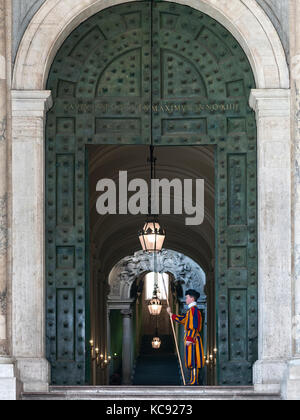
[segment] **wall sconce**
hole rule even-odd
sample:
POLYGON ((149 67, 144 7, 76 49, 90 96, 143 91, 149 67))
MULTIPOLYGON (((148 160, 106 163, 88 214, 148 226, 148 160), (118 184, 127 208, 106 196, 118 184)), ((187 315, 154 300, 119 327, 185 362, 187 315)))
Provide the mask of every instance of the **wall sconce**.
POLYGON ((212 368, 216 366, 217 364, 217 356, 218 350, 219 349, 215 348, 213 350, 209 352, 207 356, 205 358, 205 362, 207 367, 212 368))
POLYGON ((109 354, 109 356, 106 356, 100 352, 99 348, 95 348, 93 339, 90 341, 91 351, 91 358, 92 362, 96 363, 96 367, 100 369, 105 369, 110 365, 112 358, 109 354))

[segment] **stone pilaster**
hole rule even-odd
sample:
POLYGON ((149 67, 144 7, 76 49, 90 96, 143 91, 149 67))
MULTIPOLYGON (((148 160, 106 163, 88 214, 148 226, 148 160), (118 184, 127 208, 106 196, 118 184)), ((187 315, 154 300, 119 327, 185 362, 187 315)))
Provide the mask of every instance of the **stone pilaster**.
MULTIPOLYGON (((107 306, 106 310, 107 308, 107 354, 111 356, 112 356, 111 347, 111 323, 110 319, 111 315, 111 311, 107 306)), ((109 385, 110 377, 113 372, 113 357, 110 365, 108 369, 107 376, 107 385, 109 385)))
POLYGON ((123 385, 131 385, 132 381, 131 379, 132 369, 132 348, 133 344, 132 327, 132 309, 126 309, 121 311, 123 319, 123 336, 122 361, 123 381, 123 385))
POLYGON ((282 386, 282 393, 284 398, 290 400, 300 400, 300 30, 299 26, 300 18, 300 5, 298 0, 290 0, 290 32, 291 66, 291 78, 292 134, 293 141, 292 172, 292 196, 293 200, 292 205, 293 231, 293 298, 291 302, 292 308, 292 322, 293 356, 287 366, 285 377, 282 386))
POLYGON ((13 315, 12 324, 13 333, 12 340, 13 355, 17 361, 17 366, 20 371, 20 377, 26 391, 47 391, 49 382, 49 365, 46 360, 45 339, 45 273, 44 248, 45 244, 44 207, 45 196, 44 191, 44 131, 46 112, 51 105, 51 91, 12 91, 12 183, 13 187, 12 220, 12 311, 13 315))
POLYGON ((259 278, 259 359, 254 368, 254 382, 257 390, 279 392, 287 362, 291 356, 292 346, 291 327, 292 313, 291 309, 292 295, 291 266, 291 233, 292 229, 291 212, 291 156, 290 123, 290 90, 268 89, 264 90, 252 90, 250 104, 256 112, 258 133, 258 177, 260 181, 258 185, 259 278))
POLYGON ((0 0, 0 355, 8 355, 7 316, 7 263, 8 241, 8 217, 7 213, 8 199, 8 167, 7 163, 8 159, 7 150, 8 152, 7 125, 7 85, 6 80, 7 76, 6 55, 6 29, 5 6, 5 0, 0 0))
POLYGON ((22 386, 18 378, 18 373, 14 359, 10 356, 11 352, 10 309, 9 257, 9 219, 8 215, 9 197, 9 136, 10 132, 8 123, 10 115, 8 95, 10 70, 10 46, 11 14, 10 3, 6 0, 0 0, 0 400, 14 400, 18 399, 22 390, 22 386))
POLYGON ((295 20, 294 24, 292 24, 293 29, 291 39, 292 49, 291 49, 293 56, 291 61, 292 67, 291 65, 292 107, 293 125, 292 130, 294 141, 293 171, 294 175, 293 196, 294 200, 293 205, 294 229, 294 254, 295 258, 294 263, 295 297, 294 320, 294 354, 300 356, 300 31, 299 27, 300 11, 300 6, 298 0, 291 1, 293 8, 292 14, 295 20))

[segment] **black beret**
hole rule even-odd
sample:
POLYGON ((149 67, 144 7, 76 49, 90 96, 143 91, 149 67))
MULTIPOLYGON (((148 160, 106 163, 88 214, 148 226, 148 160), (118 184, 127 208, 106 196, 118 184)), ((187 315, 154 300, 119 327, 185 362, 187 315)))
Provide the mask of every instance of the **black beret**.
POLYGON ((193 289, 188 289, 190 290, 187 290, 185 294, 186 296, 188 295, 194 298, 196 302, 200 297, 201 296, 200 293, 193 289))

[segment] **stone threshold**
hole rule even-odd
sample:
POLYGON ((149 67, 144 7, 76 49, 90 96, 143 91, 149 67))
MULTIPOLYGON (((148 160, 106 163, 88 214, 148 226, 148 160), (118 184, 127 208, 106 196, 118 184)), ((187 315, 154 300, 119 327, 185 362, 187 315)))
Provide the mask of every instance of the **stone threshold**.
POLYGON ((259 393, 255 392, 254 387, 197 387, 159 386, 155 387, 145 386, 105 386, 101 387, 81 386, 78 387, 56 386, 50 388, 48 393, 22 393, 22 400, 111 400, 115 401, 138 400, 142 401, 153 400, 177 401, 192 400, 281 400, 280 394, 259 393))

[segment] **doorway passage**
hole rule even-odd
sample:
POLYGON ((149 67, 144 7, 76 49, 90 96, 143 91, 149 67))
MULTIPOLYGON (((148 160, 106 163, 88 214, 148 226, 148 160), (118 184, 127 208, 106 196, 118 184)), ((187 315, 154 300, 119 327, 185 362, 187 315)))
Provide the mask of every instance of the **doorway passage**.
MULTIPOLYGON (((159 283, 163 308, 158 318, 151 316, 148 309, 149 295, 152 291, 153 273, 157 271, 164 272, 171 306, 174 313, 185 313, 185 291, 190 288, 196 288, 201 294, 199 305, 204 320, 203 337, 208 363, 203 372, 203 385, 214 385, 216 380, 216 358, 210 359, 216 348, 216 335, 215 282, 212 264, 214 259, 215 247, 214 213, 215 209, 215 151, 214 147, 162 147, 154 149, 157 160, 157 179, 178 179, 204 179, 204 222, 197 226, 186 226, 184 214, 161 215, 159 220, 167 232, 164 248, 158 257, 158 267, 154 266, 153 257, 142 251, 138 236, 138 232, 145 222, 145 215, 98 215, 97 210, 97 201, 100 193, 96 191, 99 180, 106 179, 118 181, 119 171, 127 171, 129 182, 136 178, 149 180, 148 147, 142 146, 89 146, 87 150, 88 156, 88 164, 90 223, 89 231, 91 252, 91 304, 90 308, 91 336, 94 346, 108 363, 107 368, 95 360, 91 360, 92 383, 99 385, 109 384, 114 385, 180 385, 182 381, 169 319, 166 311, 167 303, 161 283, 159 283), (162 346, 157 350, 152 349, 152 342, 156 335, 156 327, 162 346)), ((176 335, 179 343, 182 360, 184 360, 183 329, 176 325, 176 335)), ((190 375, 185 371, 186 379, 190 375)))
POLYGON ((108 8, 87 19, 70 34, 57 53, 49 73, 47 89, 52 91, 54 106, 47 114, 45 167, 46 251, 46 276, 47 280, 46 319, 47 358, 51 365, 52 385, 106 384, 110 380, 104 363, 91 378, 92 354, 89 341, 95 340, 95 345, 107 352, 107 318, 108 276, 113 266, 123 258, 138 251, 137 232, 144 224, 144 218, 137 216, 129 219, 126 215, 97 218, 93 214, 97 199, 95 188, 99 171, 117 177, 119 168, 131 162, 133 174, 145 171, 149 145, 153 144, 161 154, 159 158, 163 164, 160 177, 172 173, 172 178, 203 175, 206 180, 206 209, 204 222, 199 229, 184 226, 177 215, 160 219, 169 232, 165 247, 192 258, 204 271, 207 277, 207 287, 215 287, 213 291, 207 290, 208 307, 217 309, 217 318, 208 316, 208 332, 217 328, 217 348, 213 334, 208 338, 209 360, 215 362, 213 350, 218 348, 218 384, 223 386, 252 385, 253 364, 258 360, 258 241, 257 204, 257 130, 254 110, 249 107, 250 90, 256 87, 251 65, 242 47, 228 30, 206 14, 192 8, 171 2, 139 1, 108 8), (118 146, 124 147, 121 157, 114 154, 118 146), (87 149, 89 153, 89 177, 86 156, 87 149), (185 154, 190 145, 192 152, 185 154))

